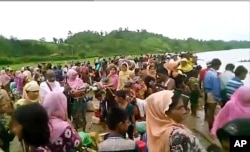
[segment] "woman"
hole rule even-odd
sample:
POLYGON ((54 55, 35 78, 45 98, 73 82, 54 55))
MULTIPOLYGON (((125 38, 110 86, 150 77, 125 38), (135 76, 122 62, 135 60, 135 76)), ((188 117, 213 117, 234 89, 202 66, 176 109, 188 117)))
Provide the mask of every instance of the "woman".
POLYGON ((50 139, 51 145, 49 146, 52 151, 55 152, 67 152, 73 149, 78 149, 81 145, 81 140, 77 133, 72 127, 70 123, 68 122, 67 107, 67 99, 65 95, 63 93, 59 92, 51 92, 47 94, 43 103, 43 106, 47 112, 49 117, 50 131, 50 139))
POLYGON ((85 91, 85 86, 82 80, 78 77, 78 73, 74 70, 73 69, 69 69, 67 73, 67 77, 68 77, 66 86, 67 85, 69 89, 69 93, 71 105, 70 110, 73 118, 73 122, 75 129, 83 128, 83 130, 85 130, 86 124, 86 103, 84 99, 85 91))
POLYGON ((0 75, 0 81, 1 87, 7 91, 8 93, 10 91, 9 86, 11 79, 10 75, 9 77, 8 74, 4 71, 6 70, 1 70, 0 75))
POLYGON ((22 71, 16 71, 14 79, 15 84, 16 82, 17 91, 20 93, 22 93, 23 89, 24 79, 24 75, 20 72, 22 71))
POLYGON ((108 80, 108 84, 106 85, 103 86, 105 87, 109 87, 112 91, 113 89, 113 91, 117 89, 118 84, 118 80, 117 69, 115 66, 110 66, 109 75, 107 76, 108 80))
POLYGON ((174 79, 176 83, 176 78, 177 78, 183 73, 179 70, 178 69, 179 62, 175 61, 168 61, 170 62, 166 62, 164 65, 165 69, 167 69, 170 77, 174 79))
POLYGON ((128 64, 125 62, 121 64, 121 71, 119 73, 118 83, 117 90, 122 90, 124 86, 124 83, 128 81, 130 78, 130 74, 131 72, 128 68, 128 64))
POLYGON ((25 85, 31 81, 32 81, 32 74, 29 70, 25 70, 23 73, 24 79, 24 85, 25 85))
POLYGON ((181 124, 185 111, 185 110, 181 96, 178 92, 174 92, 166 90, 151 94, 146 100, 147 104, 146 108, 146 112, 147 120, 146 119, 147 141, 149 151, 158 152, 201 152, 205 151, 197 139, 188 128, 181 124))
POLYGON ((39 104, 38 103, 34 103, 24 106, 22 106, 14 111, 13 118, 13 131, 22 142, 24 152, 51 152, 48 146, 50 143, 50 139, 49 141, 50 136, 49 123, 49 119, 47 113, 43 107, 39 104))
POLYGON ((16 102, 14 106, 16 110, 17 107, 32 103, 37 102, 39 102, 39 90, 40 88, 37 82, 35 81, 31 81, 24 86, 22 99, 20 99, 16 102))
POLYGON ((191 63, 190 64, 187 58, 183 58, 182 60, 181 58, 180 64, 178 68, 180 70, 189 77, 190 73, 193 69, 193 67, 191 63))
POLYGON ((147 75, 144 79, 144 81, 147 87, 147 92, 145 96, 146 97, 154 92, 154 88, 155 89, 153 85, 151 84, 154 84, 156 80, 156 75, 155 66, 153 65, 148 65, 147 70, 147 75))
POLYGON ((1 88, 0 107, 0 144, 1 142, 0 146, 5 152, 9 152, 9 148, 10 142, 11 141, 13 140, 14 136, 11 132, 10 134, 10 124, 11 116, 13 111, 13 107, 11 106, 11 102, 9 97, 6 91, 2 89, 1 88))
POLYGON ((215 118, 215 119, 211 132, 214 137, 216 135, 216 131, 220 128, 225 124, 230 121, 239 118, 250 118, 250 87, 246 86, 243 86, 241 87, 235 91, 236 92, 232 95, 231 100, 229 100, 226 104, 219 112, 215 118))

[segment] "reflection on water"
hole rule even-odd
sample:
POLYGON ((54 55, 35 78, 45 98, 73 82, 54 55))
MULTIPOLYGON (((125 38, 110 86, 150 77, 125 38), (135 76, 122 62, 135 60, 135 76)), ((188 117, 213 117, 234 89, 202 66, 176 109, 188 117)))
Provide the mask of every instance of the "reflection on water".
MULTIPOLYGON (((198 59, 201 59, 197 62, 204 67, 206 67, 206 63, 207 61, 211 61, 214 58, 218 58, 222 61, 222 65, 220 69, 218 70, 221 72, 223 72, 225 69, 226 64, 231 63, 233 63, 236 67, 240 65, 242 65, 247 68, 250 73, 250 63, 250 62, 238 62, 241 60, 249 60, 250 58, 250 49, 233 49, 235 50, 217 51, 211 52, 197 53, 198 59)), ((244 79, 244 84, 250 86, 250 74, 249 72, 248 74, 245 80, 244 79)))

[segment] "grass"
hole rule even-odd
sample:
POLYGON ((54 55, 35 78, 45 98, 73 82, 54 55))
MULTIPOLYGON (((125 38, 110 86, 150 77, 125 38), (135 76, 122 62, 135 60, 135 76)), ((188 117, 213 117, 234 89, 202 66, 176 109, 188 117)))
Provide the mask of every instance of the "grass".
MULTIPOLYGON (((43 63, 43 62, 39 61, 41 62, 36 62, 24 63, 26 62, 18 64, 4 65, 0 65, 3 67, 4 67, 8 66, 14 70, 19 70, 23 67, 29 66, 34 67, 38 67, 36 66, 40 63, 43 63)), ((73 61, 71 60, 64 60, 60 61, 44 61, 45 64, 46 63, 52 63, 52 65, 60 64, 64 66, 64 65, 69 63, 73 61)), ((97 58, 86 58, 84 59, 74 60, 74 62, 79 61, 90 61, 91 64, 95 61, 93 60, 97 58)))

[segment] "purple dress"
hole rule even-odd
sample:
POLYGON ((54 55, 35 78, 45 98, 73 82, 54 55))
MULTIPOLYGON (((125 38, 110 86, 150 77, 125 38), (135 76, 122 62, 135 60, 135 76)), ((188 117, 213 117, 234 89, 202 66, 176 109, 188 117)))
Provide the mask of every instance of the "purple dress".
POLYGON ((51 150, 51 151, 56 152, 67 152, 71 150, 71 149, 75 149, 79 147, 81 143, 81 139, 79 135, 78 135, 76 131, 75 131, 69 126, 68 126, 58 139, 53 143, 51 144, 53 145, 49 146, 51 150))
POLYGON ((33 150, 33 148, 28 151, 33 152, 53 152, 47 147, 39 147, 35 148, 33 150))

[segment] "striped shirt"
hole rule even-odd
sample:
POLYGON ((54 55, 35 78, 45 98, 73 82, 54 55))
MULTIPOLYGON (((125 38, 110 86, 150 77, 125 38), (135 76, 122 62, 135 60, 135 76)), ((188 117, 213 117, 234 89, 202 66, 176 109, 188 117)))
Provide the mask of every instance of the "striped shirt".
POLYGON ((236 77, 232 78, 234 79, 229 80, 226 86, 226 92, 228 99, 230 99, 233 93, 239 88, 245 84, 238 78, 236 77))

